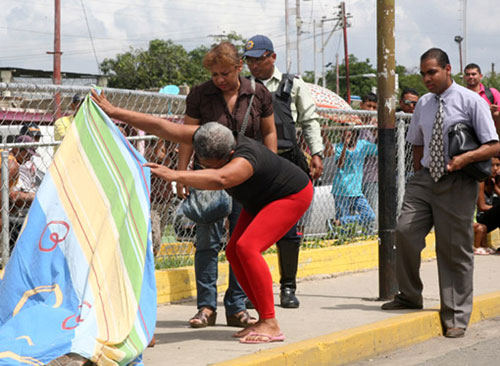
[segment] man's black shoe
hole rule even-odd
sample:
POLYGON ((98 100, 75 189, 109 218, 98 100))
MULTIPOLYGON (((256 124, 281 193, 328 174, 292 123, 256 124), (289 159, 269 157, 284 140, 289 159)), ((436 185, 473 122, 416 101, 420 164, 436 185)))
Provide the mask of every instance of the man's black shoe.
POLYGON ((465 333, 465 329, 461 328, 448 328, 445 333, 445 337, 450 338, 459 338, 464 337, 465 333))
POLYGON ((396 310, 415 309, 421 309, 424 307, 421 305, 415 305, 407 304, 394 300, 383 304, 381 307, 382 310, 396 310))
POLYGON ((295 294, 295 290, 290 288, 284 288, 280 293, 280 303, 281 307, 286 308, 298 308, 300 304, 299 300, 296 298, 295 294))

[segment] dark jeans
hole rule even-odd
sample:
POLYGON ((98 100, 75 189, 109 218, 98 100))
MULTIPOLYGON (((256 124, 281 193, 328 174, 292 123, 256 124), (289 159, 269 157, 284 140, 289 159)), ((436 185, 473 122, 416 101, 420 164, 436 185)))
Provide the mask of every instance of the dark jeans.
MULTIPOLYGON (((224 234, 224 220, 220 220, 212 224, 197 224, 196 233, 195 272, 197 287, 197 305, 198 309, 206 306, 216 310, 217 306, 217 289, 218 267, 218 255, 223 246, 222 241, 222 237, 224 234)), ((229 284, 224 297, 224 304, 227 315, 235 314, 246 309, 245 304, 245 300, 246 296, 238 283, 230 266, 229 267, 229 284)), ((228 218, 230 226, 230 234, 232 233, 242 208, 238 202, 233 199, 233 208, 231 213, 228 218)))

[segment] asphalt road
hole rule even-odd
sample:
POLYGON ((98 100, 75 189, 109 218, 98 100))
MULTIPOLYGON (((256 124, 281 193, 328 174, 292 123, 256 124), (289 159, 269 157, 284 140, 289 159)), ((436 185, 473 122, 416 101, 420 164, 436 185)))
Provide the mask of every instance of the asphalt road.
POLYGON ((395 365, 408 366, 500 366, 500 318, 481 321, 472 325, 467 331, 465 337, 460 339, 450 339, 443 337, 438 337, 422 343, 406 348, 361 361, 349 364, 348 366, 391 366, 395 365))

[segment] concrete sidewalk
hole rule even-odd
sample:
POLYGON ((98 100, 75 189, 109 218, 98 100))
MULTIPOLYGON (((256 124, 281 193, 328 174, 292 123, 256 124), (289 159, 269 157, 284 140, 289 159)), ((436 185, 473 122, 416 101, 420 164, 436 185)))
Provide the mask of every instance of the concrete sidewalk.
MULTIPOLYGON (((338 276, 314 276, 299 282, 297 291, 301 304, 300 309, 283 309, 277 305, 277 317, 287 340, 282 343, 251 345, 241 344, 231 336, 239 329, 225 326, 224 308, 220 300, 216 326, 203 329, 188 328, 187 321, 196 311, 195 301, 190 301, 158 307, 158 319, 156 331, 156 347, 145 350, 144 361, 146 366, 180 365, 198 366, 210 364, 225 365, 269 365, 340 365, 375 354, 422 341, 442 334, 438 315, 435 307, 439 305, 439 294, 436 262, 432 260, 422 264, 421 272, 424 285, 424 311, 395 311, 389 312, 380 310, 381 302, 375 300, 378 295, 378 272, 374 270, 338 276)), ((500 315, 500 255, 476 256, 474 283, 475 299, 473 322, 483 319, 500 315)), ((278 300, 278 287, 275 287, 275 301, 278 300)))

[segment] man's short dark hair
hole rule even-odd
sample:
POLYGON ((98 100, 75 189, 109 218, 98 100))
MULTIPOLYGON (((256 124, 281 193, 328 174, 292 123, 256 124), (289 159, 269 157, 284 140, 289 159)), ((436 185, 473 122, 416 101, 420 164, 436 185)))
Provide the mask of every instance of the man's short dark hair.
POLYGON ((420 57, 420 62, 422 62, 428 59, 436 59, 437 62, 440 67, 443 68, 450 64, 449 58, 445 51, 442 50, 438 48, 432 48, 428 50, 420 57))
POLYGON ((371 92, 370 92, 366 94, 365 94, 362 99, 362 103, 367 103, 365 102, 369 101, 377 103, 378 99, 376 94, 371 92))
POLYGON ((478 64, 473 63, 469 63, 464 69, 464 73, 468 70, 473 69, 477 69, 480 74, 481 74, 481 69, 478 64))
POLYGON ((20 130, 19 135, 27 135, 33 137, 41 137, 42 135, 41 131, 39 127, 36 123, 32 122, 23 125, 20 130))
POLYGON ((411 94, 416 96, 419 97, 419 96, 418 92, 414 89, 409 87, 405 87, 402 91, 400 99, 403 99, 406 94, 411 94))

